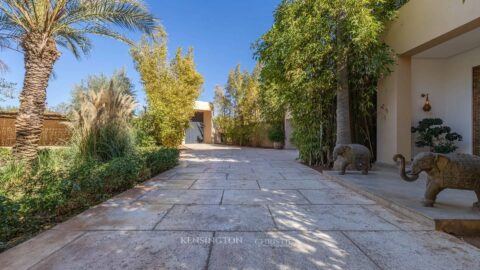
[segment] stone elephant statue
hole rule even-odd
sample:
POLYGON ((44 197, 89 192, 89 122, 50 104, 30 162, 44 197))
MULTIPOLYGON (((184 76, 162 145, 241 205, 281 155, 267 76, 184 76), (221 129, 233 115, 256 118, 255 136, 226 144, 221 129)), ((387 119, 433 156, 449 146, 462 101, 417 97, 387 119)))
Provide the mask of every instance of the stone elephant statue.
POLYGON ((440 192, 447 188, 454 189, 471 190, 475 192, 478 199, 472 206, 476 208, 480 208, 480 157, 467 154, 439 154, 427 152, 417 154, 412 163, 411 169, 408 173, 405 168, 405 159, 402 155, 398 154, 394 156, 394 161, 401 162, 400 174, 403 179, 410 182, 416 181, 423 170, 428 174, 428 178, 426 190, 423 202, 423 206, 433 207, 437 196, 440 192))
POLYGON ((366 147, 362 145, 358 144, 342 144, 335 147, 333 153, 333 157, 336 162, 340 166, 335 169, 339 169, 341 175, 344 175, 347 168, 362 171, 362 174, 367 174, 371 166, 370 162, 371 160, 371 154, 370 150, 366 147), (342 159, 339 163, 338 160, 341 155, 342 159))

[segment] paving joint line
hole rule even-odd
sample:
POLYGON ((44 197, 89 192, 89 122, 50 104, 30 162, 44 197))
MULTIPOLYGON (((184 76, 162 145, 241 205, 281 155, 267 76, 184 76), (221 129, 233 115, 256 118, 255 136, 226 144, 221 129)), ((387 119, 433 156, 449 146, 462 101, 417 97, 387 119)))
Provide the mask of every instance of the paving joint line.
POLYGON ((308 203, 313 205, 313 203, 302 193, 300 189, 295 190, 300 194, 301 194, 301 195, 308 203))
MULTIPOLYGON (((375 213, 375 212, 367 207, 366 206, 368 205, 363 205, 359 204, 359 208, 360 207, 364 209, 370 213, 378 217, 382 220, 395 227, 403 231, 408 231, 404 229, 403 229, 380 215, 375 213)), ((378 207, 378 204, 370 204, 373 205, 377 205, 378 207)), ((413 222, 415 221, 411 220, 409 220, 413 222)), ((384 209, 387 210, 388 213, 388 209, 384 209)))
POLYGON ((221 201, 220 199, 219 205, 222 205, 223 203, 223 201, 225 190, 224 188, 222 191, 221 201))
POLYGON ((369 259, 378 269, 383 270, 385 270, 374 260, 355 242, 344 232, 342 231, 339 232, 346 237, 357 249, 369 259))
POLYGON ((192 183, 187 189, 188 190, 196 190, 191 188, 194 186, 194 185, 198 180, 199 179, 195 179, 192 183))
MULTIPOLYGON (((215 241, 211 241, 210 245, 209 246, 209 250, 207 258, 206 264, 204 268, 206 270, 208 270, 210 266, 210 260, 212 253, 214 242, 215 241)), ((213 239, 214 239, 216 235, 216 231, 213 231, 212 238, 213 239)))
POLYGON ((279 227, 276 222, 272 212, 269 205, 268 204, 266 205, 270 215, 273 223, 276 229, 279 230, 280 230, 279 227))
POLYGON ((151 231, 155 231, 157 226, 161 223, 172 210, 175 206, 177 204, 173 204, 160 219, 153 227, 151 231))
POLYGON ((88 231, 83 231, 83 233, 82 233, 67 243, 63 245, 51 253, 46 256, 42 258, 38 261, 26 269, 34 269, 32 268, 39 264, 43 261, 50 257, 54 254, 58 252, 62 249, 66 247, 76 241, 80 238, 84 236, 84 235, 88 233, 88 231))

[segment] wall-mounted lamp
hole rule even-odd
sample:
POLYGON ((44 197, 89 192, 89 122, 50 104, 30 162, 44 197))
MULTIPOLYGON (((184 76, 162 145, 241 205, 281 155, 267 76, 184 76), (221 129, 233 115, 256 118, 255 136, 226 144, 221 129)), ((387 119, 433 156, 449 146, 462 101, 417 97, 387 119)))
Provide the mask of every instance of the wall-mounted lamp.
POLYGON ((429 94, 421 94, 422 99, 423 98, 426 98, 425 101, 423 108, 423 111, 427 112, 431 111, 432 107, 429 100, 429 94))

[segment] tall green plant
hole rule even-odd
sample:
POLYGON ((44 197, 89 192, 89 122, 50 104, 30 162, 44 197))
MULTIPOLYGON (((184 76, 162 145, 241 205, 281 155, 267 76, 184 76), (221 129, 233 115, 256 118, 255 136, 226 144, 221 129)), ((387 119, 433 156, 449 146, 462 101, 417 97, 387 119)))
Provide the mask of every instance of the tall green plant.
POLYGON ((16 122, 16 143, 14 147, 14 153, 17 158, 29 162, 33 161, 36 155, 41 133, 46 102, 46 90, 55 63, 60 57, 58 46, 64 47, 69 50, 78 58, 83 53, 88 53, 91 48, 91 42, 87 35, 92 34, 110 37, 128 43, 132 43, 126 36, 113 30, 114 27, 151 33, 156 25, 155 20, 140 0, 97 0, 93 1, 79 0, 37 0, 33 1, 15 0, 1 0, 0 5, 0 23, 3 44, 10 42, 18 43, 24 54, 25 72, 23 89, 20 96, 20 107, 16 122))
POLYGON ((256 130, 262 122, 262 117, 259 98, 260 84, 259 78, 260 70, 260 66, 257 66, 251 73, 247 71, 242 71, 238 64, 235 69, 231 70, 228 76, 227 84, 224 89, 217 87, 215 91, 215 106, 219 115, 215 120, 216 128, 225 138, 227 142, 242 145, 247 145, 252 141, 256 130))
POLYGON ((77 153, 77 157, 83 160, 92 160, 107 161, 117 157, 122 157, 132 152, 133 148, 133 142, 131 136, 131 129, 129 121, 136 106, 137 105, 132 96, 113 90, 113 81, 109 88, 105 88, 97 92, 91 91, 86 94, 81 92, 79 98, 79 105, 78 109, 74 111, 73 121, 67 124, 72 128, 72 138, 73 146, 77 153))
POLYGON ((300 149, 300 158, 310 164, 329 164, 329 156, 335 143, 362 142, 368 140, 368 145, 373 145, 369 120, 374 113, 375 88, 378 80, 388 73, 388 67, 392 62, 390 49, 382 42, 381 35, 386 23, 394 17, 396 9, 406 1, 388 0, 316 0, 294 1, 284 0, 277 9, 273 27, 255 44, 256 55, 263 66, 261 74, 263 96, 276 98, 288 108, 293 118, 295 144, 300 149), (362 130, 362 134, 356 134, 356 130, 362 130), (336 111, 336 115, 331 114, 336 111))
POLYGON ((184 137, 184 132, 188 128, 191 117, 194 115, 194 105, 196 100, 199 96, 203 85, 203 78, 196 69, 193 54, 193 50, 190 48, 184 57, 181 47, 177 49, 175 56, 172 60, 168 60, 167 53, 167 40, 164 31, 159 31, 151 38, 144 37, 141 42, 131 49, 131 53, 141 77, 146 94, 148 103, 146 120, 151 119, 151 124, 155 129, 155 137, 160 145, 172 147, 176 147, 180 145, 184 137))

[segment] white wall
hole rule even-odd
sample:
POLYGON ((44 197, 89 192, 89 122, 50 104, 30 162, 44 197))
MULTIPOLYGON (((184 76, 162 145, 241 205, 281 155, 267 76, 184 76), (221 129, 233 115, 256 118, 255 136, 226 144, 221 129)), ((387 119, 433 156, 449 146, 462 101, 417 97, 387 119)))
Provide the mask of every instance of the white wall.
MULTIPOLYGON (((463 136, 463 141, 458 144, 459 148, 457 152, 472 153, 472 68, 476 66, 480 65, 480 47, 475 49, 447 59, 428 59, 412 58, 412 125, 416 125, 422 119, 428 117, 437 117, 444 120, 444 124, 449 126, 456 132, 463 136), (422 109, 425 99, 419 96, 423 93, 429 93, 432 107, 431 112, 426 113, 422 109)), ((418 149, 412 145, 414 154, 418 153, 422 149, 418 149)), ((412 139, 412 144, 414 143, 414 139, 412 139)))

